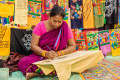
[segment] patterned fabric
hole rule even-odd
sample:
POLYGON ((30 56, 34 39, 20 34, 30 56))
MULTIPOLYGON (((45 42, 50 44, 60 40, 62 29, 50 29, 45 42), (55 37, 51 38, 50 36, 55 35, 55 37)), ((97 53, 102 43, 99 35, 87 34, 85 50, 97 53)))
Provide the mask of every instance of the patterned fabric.
POLYGON ((120 29, 113 29, 108 31, 110 31, 110 41, 112 53, 112 56, 119 56, 120 54, 120 29))
POLYGON ((94 67, 83 72, 82 75, 84 76, 85 80, 119 80, 119 78, 118 78, 111 73, 103 67, 101 66, 94 66, 94 67))
POLYGON ((74 39, 76 43, 76 50, 81 50, 79 51, 88 50, 87 42, 86 39, 87 41, 86 32, 80 32, 80 31, 76 29, 77 30, 73 32, 74 36, 74 39))
POLYGON ((99 46, 100 50, 102 50, 103 53, 106 57, 107 53, 111 52, 110 40, 109 35, 109 30, 105 30, 103 31, 99 31, 98 34, 99 43, 100 47, 99 46))
POLYGON ((104 10, 105 6, 105 3, 100 1, 101 0, 93 0, 94 13, 95 25, 96 28, 103 27, 104 25, 104 21, 105 9, 104 10))
POLYGON ((68 0, 58 0, 58 5, 64 9, 66 16, 64 18, 64 22, 65 20, 68 24, 68 8, 69 10, 68 4, 68 0))
POLYGON ((106 24, 118 24, 118 0, 105 0, 105 14, 106 20, 106 24))
POLYGON ((54 5, 56 5, 58 0, 42 0, 42 5, 41 3, 42 7, 42 12, 41 17, 41 21, 48 20, 50 11, 54 5))
POLYGON ((12 52, 11 52, 8 58, 4 61, 3 66, 5 68, 9 68, 9 72, 19 71, 18 65, 18 61, 22 58, 24 57, 24 55, 12 52))
POLYGON ((88 50, 99 50, 98 39, 98 31, 86 31, 87 38, 87 42, 88 50))
POLYGON ((83 6, 82 5, 82 0, 70 0, 70 10, 71 14, 70 12, 71 24, 71 28, 74 29, 83 28, 83 16, 82 12, 83 8, 82 10, 83 6))
POLYGON ((40 16, 41 12, 40 14, 41 4, 41 0, 28 0, 28 20, 27 18, 28 22, 28 25, 36 25, 40 22, 41 14, 40 16))
POLYGON ((6 2, 9 0, 5 1, 7 0, 1 0, 0 3, 0 16, 3 17, 13 16, 14 14, 14 1, 13 4, 10 4, 6 2))
POLYGON ((10 42, 11 44, 10 39, 10 27, 4 26, 0 26, 0 56, 8 56, 10 53, 10 42))
POLYGON ((118 66, 106 60, 102 60, 99 64, 101 64, 105 66, 107 68, 112 72, 116 74, 115 75, 119 77, 119 79, 120 79, 119 75, 120 77, 120 66, 118 66))
POLYGON ((116 63, 120 62, 119 58, 120 60, 120 56, 113 57, 111 56, 106 56, 105 59, 101 60, 99 63, 99 65, 95 66, 92 68, 83 72, 83 77, 84 75, 85 80, 120 80, 120 76, 119 78, 120 74, 120 69, 119 71, 120 67, 120 66, 119 66, 113 63, 115 63, 118 62, 116 63))
POLYGON ((94 21, 93 7, 93 3, 92 0, 82 0, 83 2, 83 28, 86 29, 95 28, 94 21))
POLYGON ((31 42, 32 34, 32 30, 19 29, 11 28, 11 39, 10 50, 11 52, 15 52, 21 54, 26 55, 26 56, 31 54, 32 53, 31 48, 31 42))

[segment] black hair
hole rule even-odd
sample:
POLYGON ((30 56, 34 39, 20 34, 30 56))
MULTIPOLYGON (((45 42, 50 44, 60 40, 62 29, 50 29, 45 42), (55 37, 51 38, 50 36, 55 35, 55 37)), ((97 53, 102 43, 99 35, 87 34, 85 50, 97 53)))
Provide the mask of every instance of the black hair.
POLYGON ((64 18, 65 17, 65 13, 63 9, 64 8, 59 7, 61 6, 55 5, 54 5, 49 15, 51 16, 49 17, 52 17, 58 15, 62 16, 64 18))

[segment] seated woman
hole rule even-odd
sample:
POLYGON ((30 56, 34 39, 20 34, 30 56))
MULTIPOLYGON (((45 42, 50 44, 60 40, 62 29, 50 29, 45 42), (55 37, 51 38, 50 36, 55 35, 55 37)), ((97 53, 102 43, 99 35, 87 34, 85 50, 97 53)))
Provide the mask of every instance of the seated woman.
MULTIPOLYGON (((33 77, 38 76, 44 76, 44 74, 42 70, 35 65, 32 64, 32 63, 43 60, 48 59, 54 59, 55 57, 65 55, 70 53, 74 51, 75 49, 75 44, 73 36, 71 29, 70 29, 65 21, 63 21, 63 19, 65 16, 64 10, 60 7, 57 5, 55 5, 51 11, 50 14, 49 20, 43 21, 38 23, 36 27, 34 28, 32 38, 31 45, 31 49, 32 49, 34 53, 28 56, 23 57, 19 62, 18 65, 19 69, 21 70, 24 75, 26 75, 26 79, 28 80, 33 77)), ((56 72, 54 71, 49 74, 51 76, 56 75, 56 72)))

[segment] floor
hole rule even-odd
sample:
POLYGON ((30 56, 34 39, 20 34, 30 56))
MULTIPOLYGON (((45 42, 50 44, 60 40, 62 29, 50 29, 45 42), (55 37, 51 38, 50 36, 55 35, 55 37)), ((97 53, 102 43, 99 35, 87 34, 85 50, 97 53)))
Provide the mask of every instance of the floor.
MULTIPOLYGON (((107 56, 95 66, 92 68, 87 70, 80 74, 73 73, 70 78, 69 80, 120 80, 120 56, 112 57, 114 56, 109 55, 107 56)), ((11 78, 10 76, 8 80, 25 80, 25 78, 20 71, 15 71, 17 72, 13 72, 11 78)), ((36 77, 34 78, 30 79, 32 80, 58 80, 58 78, 56 77, 36 77)), ((2 58, 5 59, 6 59, 6 57, 2 58)))

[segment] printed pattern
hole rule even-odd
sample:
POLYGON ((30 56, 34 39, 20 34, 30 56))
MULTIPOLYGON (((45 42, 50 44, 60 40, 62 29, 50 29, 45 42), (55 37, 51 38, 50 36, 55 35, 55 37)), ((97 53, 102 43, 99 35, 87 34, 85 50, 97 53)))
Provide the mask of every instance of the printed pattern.
POLYGON ((94 66, 94 67, 83 72, 82 75, 84 76, 85 80, 119 80, 119 79, 107 70, 103 67, 101 66, 94 66))
POLYGON ((36 24, 40 22, 41 14, 40 16, 41 12, 40 9, 41 11, 41 0, 28 0, 28 25, 38 25, 36 24))
POLYGON ((120 54, 120 29, 114 29, 110 30, 109 34, 110 32, 110 41, 112 53, 113 56, 119 56, 120 54))
POLYGON ((99 50, 98 41, 98 32, 96 31, 88 31, 86 32, 87 36, 87 40, 88 50, 99 50))

